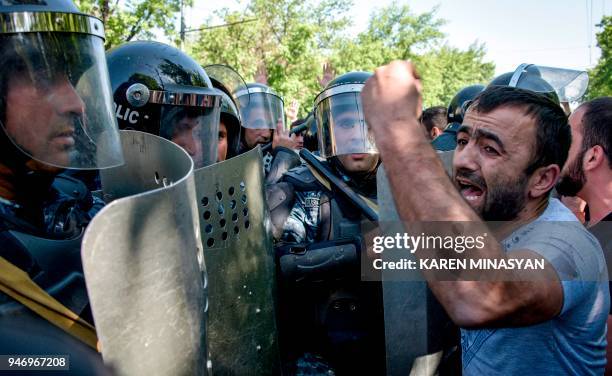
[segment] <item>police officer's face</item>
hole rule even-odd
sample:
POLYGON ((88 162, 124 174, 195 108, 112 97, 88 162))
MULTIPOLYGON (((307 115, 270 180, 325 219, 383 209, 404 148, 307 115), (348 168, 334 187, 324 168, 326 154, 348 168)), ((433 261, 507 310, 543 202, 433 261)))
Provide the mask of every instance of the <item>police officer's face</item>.
MULTIPOLYGON (((348 111, 339 114, 334 117, 334 132, 336 147, 338 152, 364 149, 366 135, 364 129, 361 125, 360 120, 356 112, 348 111)), ((347 154, 339 155, 338 158, 347 172, 371 172, 376 168, 379 158, 379 154, 359 153, 351 153, 347 154)))
POLYGON ((43 79, 35 81, 25 75, 20 75, 9 78, 6 102, 6 111, 5 128, 10 137, 25 151, 37 160, 47 164, 65 166, 70 164, 70 152, 75 148, 75 129, 77 121, 83 118, 85 111, 85 104, 65 75, 60 75, 52 80, 43 79))
POLYGON ((303 133, 299 133, 295 135, 296 148, 297 150, 301 150, 304 146, 304 138, 303 133))
POLYGON ((249 149, 253 148, 259 144, 265 144, 271 141, 272 135, 272 130, 268 129, 254 129, 244 128, 244 139, 246 144, 249 149))
POLYGON ((187 151, 194 161, 194 165, 198 167, 202 166, 203 159, 203 155, 201 135, 201 122, 199 117, 190 117, 186 116, 178 120, 173 128, 173 131, 171 141, 182 147, 187 151))
POLYGON ((524 114, 522 109, 511 107, 500 107, 486 114, 470 110, 466 114, 462 126, 457 133, 457 143, 453 163, 455 184, 466 201, 485 220, 514 220, 524 208, 529 197, 529 178, 524 172, 532 160, 536 139, 536 127, 534 119, 524 114))
POLYGON ((269 128, 269 124, 271 124, 270 117, 271 119, 270 113, 263 108, 259 107, 254 107, 249 109, 246 116, 245 123, 249 128, 254 129, 265 129, 269 128))
POLYGON ((218 155, 217 160, 218 162, 226 160, 227 155, 228 141, 227 129, 226 126, 222 120, 219 124, 218 143, 218 155))
POLYGON ((379 158, 379 154, 369 154, 362 153, 358 154, 352 154, 340 155, 337 157, 346 171, 349 172, 373 172, 376 168, 378 164, 379 158))

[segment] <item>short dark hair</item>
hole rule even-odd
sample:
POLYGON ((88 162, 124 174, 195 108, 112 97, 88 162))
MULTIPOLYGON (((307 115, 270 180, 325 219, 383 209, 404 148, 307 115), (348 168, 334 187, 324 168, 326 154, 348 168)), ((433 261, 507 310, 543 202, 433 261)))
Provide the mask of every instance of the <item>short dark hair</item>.
POLYGON ((421 122, 425 127, 428 133, 435 127, 444 130, 447 124, 447 108, 442 106, 435 106, 425 109, 422 114, 421 122))
POLYGON ((582 120, 582 130, 583 136, 582 149, 586 150, 596 145, 600 145, 604 150, 605 155, 608 160, 609 167, 612 168, 612 97, 601 97, 592 100, 581 105, 585 110, 582 120))
POLYGON ((529 176, 537 169, 544 166, 555 164, 561 169, 566 162, 571 142, 571 132, 566 115, 560 106, 547 97, 528 90, 505 86, 491 86, 481 93, 474 101, 469 108, 482 113, 488 113, 500 107, 516 107, 522 109, 525 115, 533 117, 536 123, 536 138, 535 149, 530 163, 525 172, 529 176))

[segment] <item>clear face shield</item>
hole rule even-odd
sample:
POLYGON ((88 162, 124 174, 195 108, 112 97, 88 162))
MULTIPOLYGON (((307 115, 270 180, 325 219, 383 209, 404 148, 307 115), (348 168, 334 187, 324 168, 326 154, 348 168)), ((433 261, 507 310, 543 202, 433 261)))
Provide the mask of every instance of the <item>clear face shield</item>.
POLYGON ((191 88, 181 87, 180 91, 171 89, 167 91, 153 92, 149 102, 161 104, 160 125, 160 135, 182 147, 193 158, 195 170, 216 163, 217 159, 218 138, 220 114, 220 92, 215 89, 195 87, 191 88))
POLYGON ((537 92, 545 92, 551 88, 543 87, 537 78, 541 78, 549 84, 557 95, 560 102, 579 102, 584 95, 587 89, 589 80, 587 72, 561 68, 540 66, 529 64, 521 64, 514 72, 509 86, 517 87, 537 92))
POLYGON ((362 85, 342 85, 323 92, 320 96, 330 95, 315 101, 315 116, 318 128, 319 149, 322 157, 328 158, 335 156, 350 154, 378 154, 373 135, 369 131, 364 116, 360 93, 362 85))
MULTIPOLYGON (((239 73, 229 66, 220 64, 215 64, 204 66, 205 71, 215 86, 215 81, 219 84, 224 86, 233 101, 231 105, 233 107, 239 106, 240 107, 244 107, 248 106, 249 99, 248 95, 242 95, 240 98, 235 95, 239 92, 240 88, 246 88, 247 84, 239 73)), ((237 108, 238 116, 240 119, 240 115, 237 108)), ((245 89, 247 94, 249 89, 245 89)))
MULTIPOLYGON (((239 106, 248 106, 249 96, 244 94, 241 98, 237 98, 234 93, 240 88, 246 88, 247 85, 240 74, 230 67, 222 64, 207 65, 204 68, 215 88, 219 89, 221 96, 221 122, 225 128, 227 146, 226 149, 225 158, 231 158, 239 153, 241 126, 241 116, 239 106)), ((220 132, 220 138, 219 148, 223 149, 220 132)))
POLYGON ((287 129, 284 116, 283 99, 268 90, 256 87, 238 91, 235 95, 239 100, 240 113, 242 117, 242 127, 249 129, 276 129, 278 122, 282 123, 283 129, 287 129))
MULTIPOLYGON (((66 24, 85 29, 80 32, 36 32, 9 34, 0 34, 0 79, 2 88, 0 107, 0 126, 13 144, 28 157, 51 166, 73 169, 99 169, 122 165, 123 159, 117 126, 112 106, 112 98, 103 42, 103 28, 100 21, 92 17, 74 14, 59 14, 56 19, 63 18, 66 24), (81 20, 71 25, 70 20, 81 20)), ((46 14, 24 13, 32 27, 37 28, 38 17, 46 14)))

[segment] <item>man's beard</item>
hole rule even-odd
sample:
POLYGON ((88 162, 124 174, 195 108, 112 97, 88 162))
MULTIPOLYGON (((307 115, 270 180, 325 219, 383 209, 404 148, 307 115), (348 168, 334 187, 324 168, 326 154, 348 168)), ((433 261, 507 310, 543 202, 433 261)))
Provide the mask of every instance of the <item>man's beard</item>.
POLYGON ((557 184, 556 189, 559 194, 563 196, 576 196, 583 188, 587 181, 582 165, 583 158, 586 151, 584 149, 574 160, 571 165, 568 166, 567 173, 563 175, 557 184))
POLYGON ((516 219, 525 206, 526 197, 525 193, 528 181, 524 173, 522 173, 515 181, 503 182, 497 185, 495 189, 487 190, 487 194, 481 216, 484 221, 510 221, 516 219))
POLYGON ((510 221, 516 219, 519 213, 524 209, 526 199, 525 194, 528 181, 527 177, 523 171, 515 181, 503 181, 495 182, 491 185, 487 184, 483 178, 473 172, 461 168, 455 175, 468 180, 486 189, 482 208, 477 212, 483 221, 510 221))

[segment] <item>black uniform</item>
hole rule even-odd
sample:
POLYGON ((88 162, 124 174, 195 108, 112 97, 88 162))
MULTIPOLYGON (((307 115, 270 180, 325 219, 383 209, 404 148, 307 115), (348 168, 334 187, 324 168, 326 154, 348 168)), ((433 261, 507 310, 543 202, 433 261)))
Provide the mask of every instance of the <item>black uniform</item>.
MULTIPOLYGON (((325 361, 338 374, 383 374, 385 362, 383 317, 380 284, 376 282, 362 282, 360 276, 359 254, 363 244, 361 227, 364 218, 359 210, 340 193, 334 189, 330 191, 320 183, 305 165, 288 171, 277 185, 268 187, 268 201, 270 206, 275 238, 280 241, 276 246, 281 272, 279 293, 281 345, 291 372, 299 374, 325 372, 325 361), (345 251, 347 244, 356 245, 357 253, 345 251)), ((376 200, 376 179, 375 172, 352 179, 342 172, 340 165, 334 164, 332 169, 339 175, 357 192, 371 199, 376 200)))
MULTIPOLYGON (((32 189, 27 195, 32 198, 21 205, 4 199, 0 200, 0 256, 27 273, 33 281, 66 307, 89 323, 93 324, 81 262, 80 248, 84 229, 93 217, 104 205, 101 200, 93 196, 81 182, 69 177, 60 175, 55 179, 51 176, 39 177, 28 185, 32 189)), ((60 337, 68 343, 68 348, 88 348, 10 297, 0 292, 0 326, 26 329, 32 325, 42 329, 33 334, 42 337, 60 337)))

